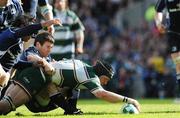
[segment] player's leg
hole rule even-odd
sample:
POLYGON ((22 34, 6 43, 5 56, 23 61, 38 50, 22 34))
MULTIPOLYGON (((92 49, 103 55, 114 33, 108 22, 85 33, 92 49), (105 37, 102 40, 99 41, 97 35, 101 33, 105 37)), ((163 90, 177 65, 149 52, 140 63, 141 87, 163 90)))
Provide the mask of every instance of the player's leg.
POLYGON ((176 34, 170 33, 169 32, 168 37, 169 49, 171 56, 172 59, 174 64, 175 64, 176 68, 176 77, 178 85, 178 89, 177 93, 178 91, 177 96, 179 99, 180 95, 180 42, 179 40, 180 36, 176 34))
POLYGON ((73 115, 80 114, 79 109, 76 109, 76 105, 74 108, 74 105, 69 104, 68 100, 72 97, 72 89, 71 89, 68 87, 66 87, 60 88, 55 85, 51 83, 48 86, 48 92, 51 100, 49 105, 52 105, 54 103, 59 107, 60 107, 65 111, 64 114, 66 115, 70 114, 73 115))
POLYGON ((46 85, 39 93, 38 91, 38 94, 34 96, 33 97, 26 105, 26 106, 30 111, 35 113, 42 112, 47 112, 57 108, 57 106, 53 101, 52 103, 49 97, 49 91, 50 91, 47 87, 46 85))
POLYGON ((72 97, 70 97, 70 99, 68 99, 67 103, 68 101, 68 107, 69 105, 71 109, 67 110, 69 109, 65 110, 64 114, 66 115, 70 114, 68 115, 73 114, 75 115, 82 114, 84 113, 79 109, 77 107, 77 101, 79 97, 80 93, 80 89, 75 89, 73 90, 72 91, 72 97))
POLYGON ((55 104, 50 101, 48 105, 47 106, 43 106, 39 104, 39 101, 35 100, 37 99, 33 97, 29 102, 24 105, 29 109, 27 110, 29 110, 34 113, 45 112, 47 112, 55 109, 58 108, 56 104, 55 104))
POLYGON ((179 91, 180 93, 180 52, 175 53, 171 54, 172 59, 174 63, 176 66, 176 77, 178 85, 178 97, 180 97, 179 95, 180 95, 179 91))
POLYGON ((66 110, 70 111, 71 109, 71 108, 68 104, 67 100, 65 99, 69 96, 68 94, 70 89, 69 88, 69 87, 60 88, 55 85, 56 84, 50 83, 49 83, 47 88, 48 90, 48 91, 50 98, 51 102, 50 100, 50 105, 53 104, 57 105, 57 106, 62 108, 65 112, 66 110))
POLYGON ((0 114, 6 114, 10 112, 15 110, 18 107, 22 105, 30 100, 30 96, 27 93, 20 85, 13 83, 11 83, 9 87, 7 89, 3 98, 1 99, 0 104, 0 114))
POLYGON ((41 72, 41 69, 32 67, 16 71, 16 73, 12 79, 13 79, 13 84, 10 85, 6 91, 5 95, 0 103, 0 112, 1 114, 5 114, 13 110, 21 105, 26 103, 30 100, 31 96, 35 96, 46 84, 47 81, 45 80, 49 77, 46 78, 46 76, 42 76, 43 72, 41 72))

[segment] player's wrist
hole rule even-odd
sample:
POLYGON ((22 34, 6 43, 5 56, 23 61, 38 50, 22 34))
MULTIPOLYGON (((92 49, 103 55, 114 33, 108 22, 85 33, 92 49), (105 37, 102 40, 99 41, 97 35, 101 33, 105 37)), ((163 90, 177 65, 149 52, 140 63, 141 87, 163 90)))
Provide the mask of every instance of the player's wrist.
POLYGON ((128 100, 129 98, 125 96, 124 97, 122 101, 126 103, 128 103, 128 100))

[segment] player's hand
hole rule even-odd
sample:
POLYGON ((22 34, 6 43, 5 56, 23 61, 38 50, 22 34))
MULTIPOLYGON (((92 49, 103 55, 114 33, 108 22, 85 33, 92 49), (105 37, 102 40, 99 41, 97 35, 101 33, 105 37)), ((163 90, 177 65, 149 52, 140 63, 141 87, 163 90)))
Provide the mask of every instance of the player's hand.
POLYGON ((134 105, 140 113, 141 109, 140 111, 140 105, 138 101, 134 99, 130 98, 128 98, 128 103, 130 103, 134 105))
POLYGON ((52 25, 48 27, 48 31, 52 36, 54 34, 55 30, 53 25, 52 25))
POLYGON ((60 19, 55 18, 57 19, 48 20, 41 23, 41 26, 44 28, 48 27, 47 28, 53 25, 58 25, 62 26, 60 19))
POLYGON ((166 32, 166 28, 163 24, 159 24, 158 23, 157 28, 159 32, 159 33, 164 34, 166 32))
POLYGON ((28 55, 27 58, 28 61, 33 62, 33 66, 36 67, 42 67, 44 64, 44 62, 42 58, 37 55, 28 55))
POLYGON ((77 47, 76 50, 77 55, 78 54, 82 54, 83 52, 83 48, 77 47))

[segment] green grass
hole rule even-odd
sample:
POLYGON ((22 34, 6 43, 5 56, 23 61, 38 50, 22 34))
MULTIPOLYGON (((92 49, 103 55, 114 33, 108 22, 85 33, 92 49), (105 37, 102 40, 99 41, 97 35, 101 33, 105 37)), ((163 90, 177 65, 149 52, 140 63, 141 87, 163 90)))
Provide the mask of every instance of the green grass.
POLYGON ((141 113, 137 115, 127 114, 120 114, 118 113, 120 109, 123 104, 114 104, 108 103, 104 101, 94 99, 92 100, 79 100, 78 103, 78 107, 81 108, 84 113, 84 115, 74 116, 66 116, 62 115, 64 110, 58 109, 45 113, 41 113, 35 114, 30 112, 23 106, 18 108, 16 111, 12 112, 6 116, 2 116, 0 117, 17 118, 22 118, 20 117, 27 118, 38 118, 36 117, 42 118, 51 117, 51 118, 55 117, 68 118, 110 118, 180 118, 180 104, 175 104, 172 99, 159 100, 155 99, 147 99, 139 100, 139 101, 141 105, 141 113), (22 116, 18 116, 14 114, 20 113, 24 115, 22 116))

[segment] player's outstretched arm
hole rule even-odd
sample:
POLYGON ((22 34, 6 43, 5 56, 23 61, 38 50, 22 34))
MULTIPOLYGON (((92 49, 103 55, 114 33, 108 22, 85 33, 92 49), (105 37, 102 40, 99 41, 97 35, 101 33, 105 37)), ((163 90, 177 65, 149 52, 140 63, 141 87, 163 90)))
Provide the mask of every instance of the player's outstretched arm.
POLYGON ((51 20, 45 21, 39 24, 34 24, 21 28, 14 31, 15 33, 14 34, 16 38, 25 37, 23 36, 28 36, 33 35, 31 34, 38 32, 36 31, 43 29, 41 28, 45 28, 52 25, 61 25, 61 21, 58 19, 55 19, 51 20))
POLYGON ((60 19, 56 18, 54 19, 42 22, 41 25, 43 27, 48 27, 52 25, 58 25, 62 26, 60 19))
POLYGON ((92 93, 96 96, 96 97, 107 101, 113 103, 124 102, 133 104, 138 110, 140 113, 140 105, 138 101, 134 99, 123 96, 109 91, 103 90, 96 90, 98 91, 92 93))

